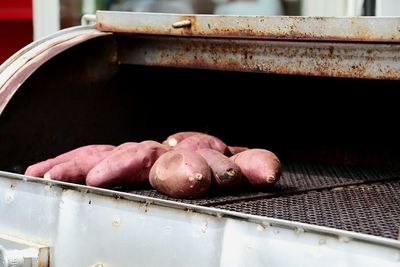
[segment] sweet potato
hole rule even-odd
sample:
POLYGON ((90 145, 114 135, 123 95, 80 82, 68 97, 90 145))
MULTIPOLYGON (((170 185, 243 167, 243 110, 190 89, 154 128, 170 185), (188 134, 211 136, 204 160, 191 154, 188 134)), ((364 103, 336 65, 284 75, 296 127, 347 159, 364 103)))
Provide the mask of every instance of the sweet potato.
POLYGON ((124 186, 129 187, 144 183, 148 181, 150 169, 159 156, 171 149, 167 146, 154 141, 143 141, 145 142, 137 143, 124 144, 119 148, 117 147, 113 152, 97 165, 87 174, 86 180, 86 184, 90 186, 110 188, 117 186, 124 186))
POLYGON ((241 171, 238 165, 232 161, 232 160, 221 153, 215 150, 209 149, 200 149, 195 151, 202 156, 206 161, 210 168, 212 172, 212 180, 219 188, 227 190, 232 189, 236 189, 239 185, 241 181, 242 175, 241 171))
MULTIPOLYGON (((129 147, 130 147, 135 144, 139 144, 136 142, 125 142, 127 143, 123 143, 117 146, 114 150, 115 151, 121 150, 126 148, 129 147)), ((147 142, 149 141, 145 141, 143 142, 147 142)))
POLYGON ((231 157, 231 158, 240 168, 243 174, 247 179, 250 184, 255 187, 262 188, 268 187, 272 185, 278 181, 282 172, 281 168, 281 164, 278 158, 275 154, 270 151, 263 149, 250 149, 239 153, 231 157))
POLYGON ((203 148, 207 148, 212 149, 218 151, 223 154, 228 153, 229 155, 229 151, 226 144, 221 140, 217 137, 206 134, 196 134, 186 138, 177 144, 174 148, 179 149, 183 149, 195 151, 203 148))
POLYGON ((153 188, 167 195, 177 198, 194 198, 205 194, 209 189, 211 182, 211 171, 204 158, 197 153, 189 150, 178 149, 176 150, 172 150, 162 155, 155 163, 151 169, 149 179, 153 188))
POLYGON ((84 184, 85 182, 86 176, 93 167, 94 167, 106 157, 114 151, 101 151, 94 154, 85 155, 83 158, 75 157, 63 163, 57 164, 44 174, 44 178, 47 179, 57 180, 67 182, 84 184))
POLYGON ((200 134, 202 134, 199 132, 187 131, 185 132, 179 132, 169 136, 168 137, 164 142, 163 140, 163 144, 173 147, 183 140, 193 135, 200 134))
POLYGON ((247 150, 249 149, 248 147, 232 146, 228 146, 228 150, 230 151, 231 155, 234 155, 247 150))
POLYGON ((26 175, 38 177, 43 177, 46 172, 47 172, 55 166, 62 163, 78 158, 84 161, 85 157, 90 157, 104 151, 109 151, 113 150, 116 146, 108 145, 87 145, 62 154, 54 158, 43 161, 30 166, 26 169, 25 174, 26 175))

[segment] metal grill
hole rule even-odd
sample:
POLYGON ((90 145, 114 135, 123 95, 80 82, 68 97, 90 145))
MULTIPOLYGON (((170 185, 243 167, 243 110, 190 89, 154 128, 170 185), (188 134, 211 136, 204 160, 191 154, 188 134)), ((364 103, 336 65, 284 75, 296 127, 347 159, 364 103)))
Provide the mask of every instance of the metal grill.
POLYGON ((129 192, 146 196, 197 205, 208 206, 251 214, 301 222, 391 238, 397 238, 400 225, 400 172, 370 168, 299 163, 284 164, 284 170, 281 179, 275 187, 262 191, 255 191, 248 188, 242 188, 240 192, 235 192, 228 194, 222 194, 216 191, 211 191, 206 197, 192 200, 171 198, 152 189, 136 190, 129 192))
POLYGON ((129 191, 131 193, 152 197, 182 202, 190 204, 209 206, 214 206, 220 204, 232 203, 243 200, 248 200, 287 195, 308 191, 325 189, 359 184, 392 179, 400 176, 400 173, 391 171, 371 168, 348 167, 317 164, 312 165, 304 163, 292 163, 284 165, 281 180, 272 188, 261 191, 255 191, 245 187, 241 188, 240 192, 236 192, 221 194, 222 192, 212 191, 205 197, 191 200, 183 199, 177 199, 169 197, 152 189, 148 190, 144 189, 129 191))
POLYGON ((246 213, 312 224, 380 236, 391 238, 397 238, 400 226, 400 180, 356 186, 343 187, 320 191, 314 191, 290 196, 269 198, 251 201, 241 201, 233 204, 217 205, 217 208, 246 213))

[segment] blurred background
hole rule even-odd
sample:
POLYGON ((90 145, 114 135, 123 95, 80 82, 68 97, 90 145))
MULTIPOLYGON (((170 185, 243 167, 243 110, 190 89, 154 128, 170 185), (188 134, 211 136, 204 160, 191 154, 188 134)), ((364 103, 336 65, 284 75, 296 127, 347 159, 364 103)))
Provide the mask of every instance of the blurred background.
POLYGON ((21 48, 33 41, 53 33, 64 28, 79 25, 83 14, 94 14, 96 10, 178 13, 214 14, 225 15, 290 15, 313 16, 358 16, 362 15, 371 16, 400 16, 400 0, 52 0, 48 1, 40 0, 0 0, 0 32, 3 41, 0 47, 0 64, 21 48))

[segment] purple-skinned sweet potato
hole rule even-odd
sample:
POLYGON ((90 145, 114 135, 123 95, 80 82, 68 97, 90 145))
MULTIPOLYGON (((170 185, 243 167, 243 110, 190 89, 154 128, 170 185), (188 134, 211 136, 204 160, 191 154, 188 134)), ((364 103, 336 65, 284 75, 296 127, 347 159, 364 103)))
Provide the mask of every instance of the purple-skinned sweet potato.
POLYGON ((195 151, 202 156, 206 161, 210 168, 212 172, 212 178, 214 183, 220 188, 224 190, 236 189, 239 185, 242 178, 242 174, 239 166, 235 163, 229 158, 221 153, 215 150, 209 149, 200 149, 195 151))
POLYGON ((223 154, 230 153, 227 146, 223 141, 218 138, 217 137, 206 134, 196 134, 184 139, 175 146, 174 149, 183 149, 195 151, 201 149, 205 148, 212 149, 218 151, 223 154))
POLYGON ((56 165, 45 173, 44 176, 45 179, 57 180, 66 182, 84 184, 88 173, 94 167, 105 158, 110 155, 113 151, 101 151, 94 154, 86 155, 82 158, 78 157, 73 158, 68 161, 56 165))
POLYGON ((240 168, 243 174, 251 185, 258 188, 264 188, 269 187, 276 183, 279 179, 281 175, 282 170, 280 161, 276 155, 270 151, 263 149, 250 149, 239 153, 231 157, 231 158, 240 168))
POLYGON ((77 159, 82 162, 85 161, 85 157, 92 157, 91 161, 94 159, 93 156, 103 152, 114 150, 115 146, 109 145, 87 145, 70 151, 62 154, 54 158, 43 161, 32 165, 27 168, 25 172, 25 175, 33 176, 38 177, 44 177, 45 173, 47 172, 55 166, 69 161, 77 159))
POLYGON ((168 137, 164 142, 163 140, 163 144, 173 147, 183 140, 189 137, 198 134, 202 134, 199 132, 190 131, 187 131, 183 132, 179 132, 169 136, 168 137))
POLYGON ((140 143, 125 143, 119 149, 118 147, 108 156, 91 170, 86 177, 86 184, 90 186, 108 188, 119 186, 131 187, 148 182, 149 172, 155 161, 164 153, 171 149, 167 146, 154 141, 145 141, 140 143))
POLYGON ((151 169, 149 178, 151 186, 157 190, 169 196, 177 198, 194 198, 205 194, 209 189, 211 182, 211 171, 205 159, 195 152, 190 150, 176 149, 163 154, 155 163, 151 169))
POLYGON ((228 150, 230 151, 231 155, 235 155, 241 152, 245 151, 249 149, 248 147, 232 146, 228 146, 228 150))

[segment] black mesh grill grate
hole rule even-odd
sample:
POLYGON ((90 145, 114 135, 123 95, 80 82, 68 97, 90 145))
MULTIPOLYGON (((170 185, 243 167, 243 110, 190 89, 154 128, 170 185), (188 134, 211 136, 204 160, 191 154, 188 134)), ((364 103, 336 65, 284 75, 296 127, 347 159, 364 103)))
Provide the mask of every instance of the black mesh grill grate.
POLYGON ((293 163, 284 165, 284 171, 281 179, 275 187, 265 191, 252 191, 248 189, 243 189, 239 192, 222 195, 217 192, 211 192, 205 197, 191 200, 171 198, 152 189, 148 190, 136 190, 128 192, 151 197, 176 201, 191 204, 209 206, 251 214, 301 222, 340 229, 392 238, 397 238, 400 224, 400 173, 391 171, 368 168, 364 168, 324 165, 314 165, 299 163, 293 163))
POLYGON ((251 201, 242 201, 232 204, 218 205, 215 207, 233 211, 294 221, 312 224, 380 236, 391 238, 397 238, 400 225, 400 181, 387 181, 387 182, 345 187, 319 191, 314 191, 283 197, 278 197, 262 199, 251 201))
POLYGON ((300 163, 284 164, 284 171, 280 180, 273 188, 262 191, 257 191, 241 188, 240 192, 236 192, 228 194, 222 194, 218 192, 211 192, 205 197, 191 200, 185 199, 177 199, 169 197, 152 189, 148 190, 144 189, 129 191, 129 192, 146 196, 182 202, 190 204, 211 206, 244 200, 248 200, 257 198, 270 197, 291 194, 307 191, 338 187, 391 179, 395 177, 400 177, 400 173, 391 172, 393 171, 362 168, 325 165, 312 165, 300 163))

